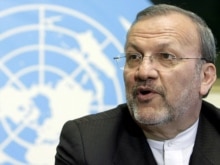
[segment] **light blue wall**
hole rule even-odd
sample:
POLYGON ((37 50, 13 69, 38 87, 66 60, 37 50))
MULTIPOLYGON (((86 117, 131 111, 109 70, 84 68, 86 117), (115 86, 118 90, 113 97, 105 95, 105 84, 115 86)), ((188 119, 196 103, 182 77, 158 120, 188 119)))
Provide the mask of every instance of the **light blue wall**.
POLYGON ((129 1, 125 0, 111 1, 77 0, 0 0, 0 165, 49 165, 53 164, 55 151, 61 128, 65 121, 79 117, 87 114, 100 112, 115 106, 120 103, 124 102, 124 90, 121 72, 112 58, 123 51, 123 47, 126 32, 138 11, 150 5, 147 0, 129 1))

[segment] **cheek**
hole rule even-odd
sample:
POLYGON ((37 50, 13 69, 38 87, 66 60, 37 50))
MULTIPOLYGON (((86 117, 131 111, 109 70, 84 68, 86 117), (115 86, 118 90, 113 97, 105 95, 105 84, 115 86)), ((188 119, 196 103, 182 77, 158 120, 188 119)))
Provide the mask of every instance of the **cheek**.
POLYGON ((127 90, 131 90, 132 87, 135 83, 134 72, 130 71, 124 70, 123 77, 124 77, 124 81, 126 89, 127 90))
POLYGON ((187 71, 185 69, 185 72, 178 72, 172 75, 177 75, 171 77, 167 76, 166 79, 167 81, 164 80, 166 84, 165 88, 168 88, 166 89, 167 91, 168 97, 170 97, 173 99, 171 100, 176 100, 180 99, 179 96, 180 96, 184 93, 198 92, 199 90, 199 77, 195 77, 198 76, 194 74, 197 74, 191 71, 193 70, 187 71))
POLYGON ((178 99, 178 95, 182 93, 181 92, 185 90, 190 86, 191 86, 193 79, 190 74, 190 77, 188 73, 187 75, 186 72, 172 72, 174 73, 165 74, 162 76, 161 77, 161 84, 164 88, 167 95, 167 97, 171 97, 175 99, 178 99))

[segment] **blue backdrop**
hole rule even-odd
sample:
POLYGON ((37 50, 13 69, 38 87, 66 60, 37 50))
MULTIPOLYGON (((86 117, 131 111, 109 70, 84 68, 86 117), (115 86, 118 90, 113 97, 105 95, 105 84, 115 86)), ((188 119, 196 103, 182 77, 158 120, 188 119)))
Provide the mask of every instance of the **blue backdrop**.
POLYGON ((122 52, 126 33, 137 12, 151 4, 147 0, 129 1, 125 0, 111 1, 79 0, 0 0, 0 165, 49 165, 54 164, 54 155, 61 128, 65 121, 79 117, 87 114, 96 113, 113 107, 120 103, 124 102, 124 90, 122 78, 122 73, 112 58, 122 52))

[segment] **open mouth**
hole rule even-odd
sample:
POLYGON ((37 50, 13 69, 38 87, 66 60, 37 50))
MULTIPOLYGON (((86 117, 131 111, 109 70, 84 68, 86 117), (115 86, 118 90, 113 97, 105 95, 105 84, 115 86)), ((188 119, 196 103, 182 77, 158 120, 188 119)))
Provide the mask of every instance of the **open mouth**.
POLYGON ((152 92, 153 91, 149 90, 140 89, 138 93, 143 94, 141 95, 146 95, 152 93, 152 92))
POLYGON ((138 87, 137 90, 137 94, 146 95, 150 94, 151 93, 155 93, 154 90, 151 89, 147 87, 138 87))
POLYGON ((148 87, 138 87, 136 91, 136 98, 141 102, 143 102, 144 100, 144 102, 152 100, 158 93, 152 89, 148 87))

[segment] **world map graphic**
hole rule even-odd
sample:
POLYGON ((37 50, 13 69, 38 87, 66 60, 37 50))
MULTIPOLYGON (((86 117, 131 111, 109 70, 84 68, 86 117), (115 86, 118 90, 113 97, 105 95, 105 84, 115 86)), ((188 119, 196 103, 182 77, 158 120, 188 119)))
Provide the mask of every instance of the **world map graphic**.
POLYGON ((1 114, 0 123, 0 165, 21 165, 28 164, 32 165, 37 164, 42 165, 53 164, 53 160, 44 158, 46 157, 54 158, 55 153, 55 148, 58 142, 59 133, 65 121, 85 115, 108 109, 123 101, 123 89, 118 78, 118 71, 112 58, 122 51, 123 47, 119 41, 104 27, 92 18, 76 10, 65 7, 47 4, 34 4, 11 7, 0 11, 0 22, 7 22, 1 27, 0 42, 0 47, 5 49, 0 49, 0 110, 1 114), (74 24, 69 25, 68 22, 73 22, 78 25, 76 29, 74 24), (28 19, 24 21, 23 17, 28 19), (84 28, 86 23, 87 28, 84 28))

